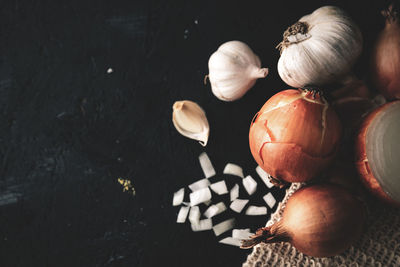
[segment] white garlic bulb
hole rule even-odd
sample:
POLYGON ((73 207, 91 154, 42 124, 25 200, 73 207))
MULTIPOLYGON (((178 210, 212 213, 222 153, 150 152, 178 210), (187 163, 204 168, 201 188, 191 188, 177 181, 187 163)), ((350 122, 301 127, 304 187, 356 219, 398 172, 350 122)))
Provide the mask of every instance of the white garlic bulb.
POLYGON ((209 124, 204 111, 198 104, 192 101, 186 100, 181 101, 176 101, 173 105, 173 113, 172 120, 175 127, 179 133, 186 137, 196 140, 198 140, 201 145, 206 146, 208 141, 209 133, 209 124))
POLYGON ((258 78, 263 78, 267 76, 268 72, 268 68, 261 68, 261 62, 257 55, 253 53, 249 46, 242 42, 238 41, 230 41, 221 45, 216 52, 212 54, 208 62, 209 72, 208 76, 210 81, 213 94, 222 101, 233 101, 242 97, 255 83, 258 78))
POLYGON ((297 88, 307 86, 319 86, 331 83, 341 79, 350 71, 352 66, 362 51, 362 36, 358 27, 349 17, 344 11, 337 7, 331 6, 325 6, 316 10, 312 13, 303 17, 296 23, 287 29, 283 36, 283 41, 277 46, 281 49, 281 54, 278 64, 278 72, 283 81, 289 85, 297 88))

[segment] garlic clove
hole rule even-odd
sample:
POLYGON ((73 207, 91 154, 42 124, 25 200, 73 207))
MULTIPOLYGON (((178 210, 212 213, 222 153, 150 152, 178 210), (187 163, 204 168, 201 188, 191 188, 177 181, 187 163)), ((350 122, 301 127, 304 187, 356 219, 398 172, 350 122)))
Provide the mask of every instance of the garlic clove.
POLYGON ((258 78, 263 78, 267 76, 268 72, 268 68, 261 68, 261 62, 259 58, 250 48, 247 44, 239 41, 230 41, 221 45, 211 56, 208 63, 209 69, 209 74, 208 76, 211 84, 211 88, 214 95, 221 100, 226 101, 233 101, 242 97, 255 83, 258 78))
POLYGON ((198 104, 192 101, 186 100, 181 101, 176 101, 173 106, 173 113, 172 120, 175 127, 180 134, 191 139, 198 140, 202 146, 206 146, 208 141, 209 133, 209 124, 204 111, 198 104))

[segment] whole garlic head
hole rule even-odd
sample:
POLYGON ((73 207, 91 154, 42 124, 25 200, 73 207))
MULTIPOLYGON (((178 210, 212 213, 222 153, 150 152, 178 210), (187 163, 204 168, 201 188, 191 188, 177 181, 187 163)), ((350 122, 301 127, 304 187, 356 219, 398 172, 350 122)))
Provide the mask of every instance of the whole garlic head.
POLYGON ((258 78, 263 78, 267 76, 268 72, 268 68, 261 68, 261 62, 257 55, 253 53, 249 46, 242 42, 238 41, 230 41, 221 45, 216 52, 212 54, 208 62, 209 72, 208 76, 210 81, 213 94, 222 101, 233 101, 242 97, 255 83, 258 78))
POLYGON ((283 36, 283 41, 277 46, 281 49, 281 54, 278 64, 278 72, 283 81, 292 87, 319 86, 334 82, 341 79, 350 71, 352 66, 362 51, 362 36, 358 27, 349 17, 344 11, 337 7, 331 6, 324 6, 316 10, 312 13, 303 17, 296 23, 287 29, 283 36))

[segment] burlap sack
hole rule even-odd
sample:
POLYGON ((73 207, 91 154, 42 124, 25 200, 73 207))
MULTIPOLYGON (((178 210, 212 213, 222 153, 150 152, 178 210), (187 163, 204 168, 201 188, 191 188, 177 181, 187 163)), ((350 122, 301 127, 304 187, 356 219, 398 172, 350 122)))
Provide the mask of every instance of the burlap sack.
MULTIPOLYGON (((358 242, 340 255, 328 258, 316 258, 307 256, 301 253, 288 243, 264 244, 260 244, 253 248, 252 252, 248 257, 242 267, 279 266, 400 266, 400 209, 386 206, 379 203, 373 203, 369 205, 369 213, 367 219, 367 226, 365 232, 358 242)), ((285 197, 278 207, 276 211, 266 225, 269 226, 280 220, 288 198, 303 185, 294 182, 287 191, 285 197)))

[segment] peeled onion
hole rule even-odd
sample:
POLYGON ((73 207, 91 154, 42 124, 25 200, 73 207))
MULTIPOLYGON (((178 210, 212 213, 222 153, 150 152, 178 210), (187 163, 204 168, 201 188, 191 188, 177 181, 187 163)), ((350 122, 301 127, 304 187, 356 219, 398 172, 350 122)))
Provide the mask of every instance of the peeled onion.
POLYGON ((264 227, 257 230, 255 234, 250 239, 242 241, 242 248, 250 248, 259 243, 289 242, 301 252, 307 255, 317 257, 325 257, 337 255, 349 247, 352 243, 358 239, 362 232, 365 217, 365 213, 363 203, 343 188, 339 186, 330 184, 317 184, 304 187, 293 194, 288 201, 281 220, 269 227, 264 227))
POLYGON ((368 115, 363 122, 357 136, 356 145, 356 166, 363 182, 371 192, 380 198, 390 203, 400 205, 400 143, 399 139, 400 127, 400 100, 394 102, 390 102, 378 108, 368 115))
POLYGON ((250 127, 249 136, 249 142, 252 155, 261 168, 278 181, 295 182, 304 182, 313 178, 325 168, 332 160, 337 150, 341 134, 341 124, 334 110, 320 93, 317 93, 306 90, 295 90, 291 89, 277 93, 268 100, 257 114, 250 127))

